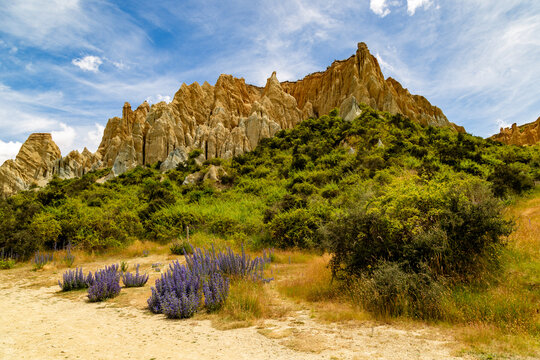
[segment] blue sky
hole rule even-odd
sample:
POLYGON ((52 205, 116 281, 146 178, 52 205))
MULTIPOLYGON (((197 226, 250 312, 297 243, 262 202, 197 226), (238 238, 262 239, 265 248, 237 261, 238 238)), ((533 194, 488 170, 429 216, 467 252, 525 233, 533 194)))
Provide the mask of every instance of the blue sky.
POLYGON ((0 0, 0 163, 15 156, 22 142, 33 132, 50 132, 65 156, 69 150, 87 147, 95 152, 108 118, 121 115, 122 104, 127 100, 135 107, 146 99, 151 102, 168 101, 184 82, 215 82, 221 72, 245 78, 248 83, 262 85, 275 69, 279 80, 295 80, 315 71, 324 70, 333 60, 347 58, 355 52, 357 42, 364 41, 379 60, 384 74, 395 78, 413 93, 424 95, 431 103, 440 107, 451 121, 464 126, 468 132, 484 137, 498 132, 500 125, 535 121, 540 114, 540 1, 484 0, 367 0, 209 1, 150 1, 15 0, 0 0))

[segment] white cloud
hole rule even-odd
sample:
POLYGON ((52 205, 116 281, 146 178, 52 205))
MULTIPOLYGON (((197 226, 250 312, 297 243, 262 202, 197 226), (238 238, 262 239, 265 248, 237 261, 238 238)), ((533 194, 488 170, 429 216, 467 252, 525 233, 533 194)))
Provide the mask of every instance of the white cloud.
POLYGON ((170 103, 172 99, 171 96, 165 96, 161 94, 157 94, 156 96, 150 96, 145 99, 148 103, 152 104, 162 102, 160 101, 165 101, 166 103, 170 103))
POLYGON ((416 11, 419 7, 423 6, 424 9, 428 9, 432 4, 431 0, 407 0, 407 12, 410 16, 414 15, 416 11))
POLYGON ((6 160, 15 158, 23 143, 19 142, 15 142, 13 141, 5 142, 1 140, 0 140, 0 165, 4 163, 5 161, 6 160))
MULTIPOLYGON (((105 127, 104 126, 97 123, 95 123, 95 128, 92 130, 88 131, 87 135, 86 136, 86 146, 91 152, 95 152, 99 146, 101 142, 103 135, 105 127)), ((79 144, 79 148, 81 147, 79 144)))
POLYGON ((390 11, 388 5, 387 0, 370 0, 370 8, 373 12, 381 17, 384 17, 390 13, 390 11))
POLYGON ((58 146, 64 156, 72 150, 73 150, 73 146, 76 138, 77 138, 77 133, 73 127, 69 126, 64 123, 59 123, 61 130, 53 131, 51 133, 53 140, 58 146))
POLYGON ((99 71, 99 67, 103 62, 100 57, 96 56, 86 56, 83 58, 74 59, 73 58, 72 63, 80 68, 85 71, 97 72, 99 71))

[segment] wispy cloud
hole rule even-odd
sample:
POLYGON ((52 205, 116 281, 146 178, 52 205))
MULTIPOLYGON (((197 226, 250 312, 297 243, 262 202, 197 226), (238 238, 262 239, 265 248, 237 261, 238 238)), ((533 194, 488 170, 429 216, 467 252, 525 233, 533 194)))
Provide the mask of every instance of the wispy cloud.
POLYGON ((95 125, 94 123, 94 128, 88 131, 87 133, 85 146, 87 147, 89 151, 94 152, 96 151, 102 139, 103 133, 105 128, 103 125, 96 123, 95 125))

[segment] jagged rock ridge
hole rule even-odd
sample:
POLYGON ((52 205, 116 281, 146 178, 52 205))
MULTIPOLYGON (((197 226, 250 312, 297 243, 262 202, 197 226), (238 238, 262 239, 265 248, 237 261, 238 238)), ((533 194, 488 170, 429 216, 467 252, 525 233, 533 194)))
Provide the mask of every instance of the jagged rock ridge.
POLYGON ((489 138, 509 145, 518 145, 522 146, 527 145, 534 145, 540 142, 540 116, 536 121, 519 126, 515 123, 509 128, 500 128, 500 133, 494 135, 489 138))
POLYGON ((439 108, 433 106, 422 96, 412 95, 391 77, 385 80, 376 58, 372 56, 364 43, 359 43, 357 53, 346 60, 336 61, 323 72, 311 74, 296 82, 279 82, 274 71, 264 88, 246 84, 244 79, 221 74, 214 87, 206 82, 201 86, 197 82, 190 85, 183 84, 170 103, 161 102, 150 106, 146 101, 133 111, 129 103, 125 103, 121 118, 115 117, 108 121, 101 143, 95 155, 85 149, 81 154, 75 150, 62 159, 49 134, 47 139, 34 139, 34 134, 29 138, 15 161, 7 162, 0 168, 0 187, 4 197, 29 187, 33 184, 42 185, 56 173, 63 178, 80 176, 89 171, 111 166, 113 175, 118 175, 138 165, 153 164, 160 161, 162 170, 174 169, 179 163, 186 160, 188 152, 198 148, 203 150, 202 158, 209 159, 219 157, 227 159, 255 148, 261 139, 272 136, 281 129, 291 128, 306 118, 325 114, 338 106, 344 119, 351 120, 360 114, 359 102, 368 104, 374 109, 403 114, 422 124, 452 127, 459 131, 465 131, 450 122, 439 108), (25 153, 31 153, 31 158, 38 159, 31 164, 27 163, 25 153))

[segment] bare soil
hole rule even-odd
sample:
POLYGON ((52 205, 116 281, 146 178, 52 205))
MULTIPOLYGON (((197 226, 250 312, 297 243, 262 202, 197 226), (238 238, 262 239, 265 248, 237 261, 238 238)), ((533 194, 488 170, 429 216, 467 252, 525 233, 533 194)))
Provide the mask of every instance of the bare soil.
MULTIPOLYGON (((130 263, 141 263, 141 270, 152 275, 145 288, 122 289, 121 296, 103 303, 88 303, 85 291, 62 293, 56 283, 66 269, 51 266, 39 271, 33 271, 30 265, 20 266, 14 269, 0 271, 0 359, 208 359, 462 359, 455 354, 458 346, 450 335, 437 328, 413 324, 400 326, 376 323, 343 322, 327 323, 316 320, 309 309, 298 307, 280 318, 261 320, 254 326, 229 330, 219 330, 212 326, 212 316, 203 315, 187 320, 168 320, 164 316, 151 314, 146 308, 146 300, 150 294, 150 287, 160 274, 152 270, 151 263, 160 262, 165 265, 172 257, 154 255, 146 258, 130 259, 130 263)), ((83 264, 85 271, 94 270, 120 260, 108 258, 106 261, 83 264)))

